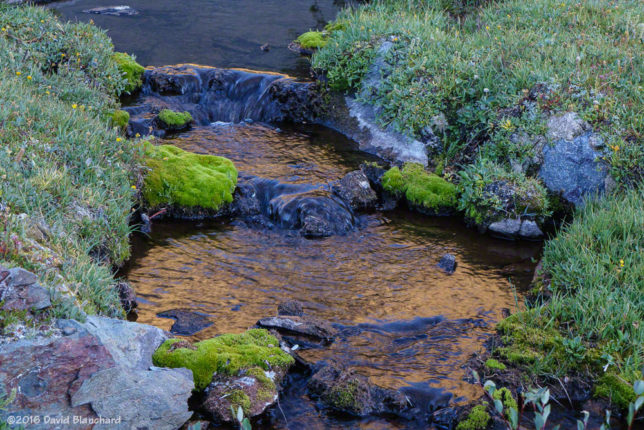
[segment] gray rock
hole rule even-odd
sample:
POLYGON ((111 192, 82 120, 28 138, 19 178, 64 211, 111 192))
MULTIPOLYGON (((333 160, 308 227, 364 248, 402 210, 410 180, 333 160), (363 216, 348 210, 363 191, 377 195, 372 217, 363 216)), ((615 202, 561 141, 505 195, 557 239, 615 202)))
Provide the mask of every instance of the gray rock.
POLYGON ((274 329, 280 332, 285 332, 308 336, 325 340, 331 340, 336 336, 336 331, 328 322, 311 317, 289 316, 279 316, 277 317, 271 317, 260 319, 257 323, 258 326, 270 329, 274 329))
POLYGON ((98 416, 109 418, 118 418, 117 422, 110 424, 108 428, 121 429, 145 428, 166 430, 176 430, 193 415, 188 409, 188 401, 194 388, 192 371, 185 369, 169 369, 137 370, 120 367, 114 367, 96 373, 84 382, 80 388, 71 398, 71 403, 74 408, 88 403, 98 416))
POLYGON ((359 210, 374 209, 378 199, 376 192, 371 188, 369 180, 363 171, 359 170, 349 173, 331 186, 334 193, 348 204, 353 210, 359 210))
POLYGON ((576 137, 591 129, 590 125, 585 121, 579 117, 577 113, 573 112, 569 112, 557 116, 553 116, 548 120, 547 127, 548 127, 547 136, 552 141, 562 140, 571 141, 576 137))
POLYGON ((446 272, 446 273, 451 274, 456 270, 457 264, 455 256, 451 254, 446 254, 441 257, 441 258, 438 263, 438 267, 446 272))
POLYGON ((539 175, 548 189, 553 192, 560 193, 565 200, 575 205, 580 205, 586 196, 604 191, 605 180, 608 175, 608 169, 598 160, 601 154, 593 149, 590 144, 592 132, 581 135, 577 135, 571 140, 560 139, 555 142, 553 146, 546 145, 543 149, 543 163, 539 171, 539 175))
POLYGON ((507 239, 514 239, 520 231, 521 227, 521 219, 505 219, 493 223, 488 227, 489 231, 493 234, 507 239))
POLYGON ((151 356, 156 350, 168 337, 164 331, 153 326, 98 316, 89 316, 82 326, 90 333, 98 338, 107 348, 114 359, 120 366, 134 369, 147 370, 152 366, 151 356))
POLYGON ((2 305, 0 309, 7 310, 39 310, 47 308, 51 306, 50 295, 46 289, 37 283, 38 279, 36 275, 21 268, 4 269, 0 265, 0 301, 2 305))
POLYGON ((521 225, 520 231, 519 231, 518 235, 523 238, 530 239, 539 239, 543 237, 543 233, 535 221, 529 220, 524 220, 521 225))
POLYGON ((283 316, 303 316, 303 308, 302 303, 296 300, 289 300, 284 302, 283 302, 278 305, 278 315, 283 316))

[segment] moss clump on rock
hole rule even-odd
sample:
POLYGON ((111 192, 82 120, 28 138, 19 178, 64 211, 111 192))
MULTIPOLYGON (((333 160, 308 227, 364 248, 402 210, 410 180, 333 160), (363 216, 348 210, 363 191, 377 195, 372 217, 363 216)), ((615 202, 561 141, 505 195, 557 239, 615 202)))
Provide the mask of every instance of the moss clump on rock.
POLYGON ((117 127, 123 129, 128 125, 130 118, 130 117, 129 113, 123 110, 117 110, 112 113, 111 117, 111 121, 112 125, 117 127))
POLYGON ((248 415, 250 411, 251 403, 249 396, 240 389, 236 389, 228 393, 227 398, 229 402, 235 411, 240 407, 241 407, 245 415, 248 415))
POLYGON ((627 409, 630 403, 634 401, 637 397, 632 386, 615 374, 606 374, 597 381, 594 393, 596 397, 602 397, 610 399, 612 403, 623 409, 627 409))
MULTIPOLYGON (((263 329, 253 329, 241 334, 226 334, 210 339, 195 343, 192 348, 185 347, 185 341, 178 339, 170 339, 164 342, 153 355, 153 361, 156 366, 175 368, 185 367, 192 370, 196 389, 201 390, 205 389, 211 381, 214 373, 234 376, 245 370, 256 368, 267 370, 274 369, 286 369, 294 362, 293 358, 279 348, 278 340, 263 329), (173 347, 179 342, 183 344, 173 347)), ((254 375, 259 382, 264 383, 254 375)))
POLYGON ((133 57, 125 53, 115 52, 112 57, 116 63, 122 75, 127 80, 125 91, 130 93, 142 86, 142 76, 145 70, 144 67, 137 63, 133 57))
POLYGON ((504 387, 499 389, 494 392, 493 397, 496 400, 501 400, 505 409, 505 413, 507 416, 509 408, 518 411, 518 405, 510 390, 504 387))
POLYGON ((159 113, 158 118, 167 128, 174 129, 179 129, 183 128, 194 120, 189 112, 176 112, 168 109, 164 109, 159 113))
POLYGON ((477 405, 471 410, 466 419, 460 422, 456 428, 458 430, 484 430, 487 426, 491 418, 484 405, 477 405))
POLYGON ((300 35, 296 40, 299 45, 303 48, 308 49, 318 49, 324 47, 327 43, 327 38, 323 32, 319 31, 309 31, 300 35))
POLYGON ((383 189, 399 197, 404 195, 408 202, 422 209, 427 209, 435 212, 439 212, 451 209, 455 207, 457 202, 456 193, 456 187, 439 176, 426 172, 422 165, 415 163, 406 163, 403 167, 402 171, 397 167, 393 167, 384 174, 382 180, 383 189))
POLYGON ((237 184, 237 170, 231 161, 223 157, 190 153, 171 145, 154 146, 149 143, 145 152, 145 163, 150 170, 145 179, 145 187, 142 195, 150 207, 157 207, 163 205, 175 205, 187 208, 201 208, 218 210, 226 203, 232 202, 232 194, 237 184))
POLYGON ((504 364, 497 360, 492 358, 489 358, 485 363, 485 367, 489 369, 496 370, 505 370, 506 368, 505 364, 504 364))

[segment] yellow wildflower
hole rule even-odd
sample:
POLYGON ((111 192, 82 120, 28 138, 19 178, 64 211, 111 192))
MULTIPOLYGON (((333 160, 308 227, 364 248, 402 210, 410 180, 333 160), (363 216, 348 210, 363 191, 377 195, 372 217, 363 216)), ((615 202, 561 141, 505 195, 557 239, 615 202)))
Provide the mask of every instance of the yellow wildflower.
POLYGON ((620 267, 624 267, 624 260, 622 259, 620 259, 620 267))
POLYGON ((131 189, 136 190, 137 189, 136 185, 132 185, 131 188, 131 189))
POLYGON ((489 31, 490 29, 490 27, 486 25, 485 29, 489 31))
POLYGON ((137 132, 135 135, 136 138, 139 138, 140 136, 139 132, 138 134, 137 132))
POLYGON ((512 123, 510 119, 506 119, 501 125, 502 128, 507 131, 511 130, 514 128, 512 123))
POLYGON ((27 78, 28 80, 32 80, 32 76, 28 75, 27 78))
POLYGON ((117 142, 121 142, 122 140, 122 138, 118 137, 116 139, 117 142))
POLYGON ((72 104, 72 109, 76 109, 78 107, 77 104, 72 104))
POLYGON ((17 76, 21 76, 19 75, 23 74, 19 71, 17 71, 16 74, 17 76))

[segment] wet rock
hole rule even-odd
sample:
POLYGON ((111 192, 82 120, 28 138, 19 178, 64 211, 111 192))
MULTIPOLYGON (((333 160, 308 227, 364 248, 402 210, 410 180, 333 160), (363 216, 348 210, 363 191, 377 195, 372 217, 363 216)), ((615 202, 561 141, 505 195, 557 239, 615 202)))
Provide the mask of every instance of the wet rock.
POLYGON ((328 323, 313 317, 293 316, 279 316, 275 317, 269 317, 261 319, 257 322, 258 326, 283 332, 308 336, 328 341, 332 340, 336 334, 336 330, 328 323))
POLYGON ((451 274, 456 270, 457 264, 455 256, 452 254, 446 254, 441 257, 438 263, 438 267, 446 272, 446 273, 451 274))
POLYGON ((84 10, 83 9, 83 13, 92 14, 96 14, 114 16, 132 16, 137 15, 140 13, 129 6, 124 5, 122 6, 118 6, 100 7, 84 10))
POLYGON ((96 373, 83 382, 82 386, 71 397, 72 408, 88 404, 100 417, 113 417, 116 411, 121 421, 109 427, 115 429, 148 428, 173 430, 178 428, 194 414, 188 410, 187 400, 191 395, 194 388, 192 371, 185 369, 169 369, 137 370, 120 367, 114 367, 96 373))
POLYGON ((598 160, 602 154, 594 148, 601 147, 598 143, 598 138, 591 129, 589 124, 582 120, 576 113, 569 112, 560 116, 552 117, 548 122, 548 137, 553 141, 553 145, 544 145, 543 150, 543 163, 539 171, 539 175, 548 189, 555 193, 559 193, 566 201, 575 205, 581 204, 586 196, 603 192, 605 187, 605 181, 608 176, 608 168, 598 160))
POLYGON ((519 233, 518 232, 519 237, 529 239, 533 239, 533 240, 542 238, 544 236, 543 233, 535 221, 529 220, 524 220, 521 225, 519 233))
POLYGON ((278 316, 296 316, 301 317, 303 314, 303 308, 302 303, 296 300, 290 300, 283 302, 278 305, 278 316))
POLYGON ((505 219, 500 221, 495 222, 489 225, 488 229, 493 235, 508 239, 514 239, 520 231, 521 227, 521 219, 505 219))
POLYGON ((21 268, 6 269, 0 266, 0 309, 5 310, 40 310, 51 306, 50 296, 49 292, 38 283, 38 279, 36 275, 21 268))
POLYGON ((118 291, 121 304, 126 313, 130 312, 138 306, 136 299, 136 295, 131 285, 128 282, 122 281, 117 283, 116 289, 118 291))
POLYGON ((371 188, 369 179, 362 170, 358 170, 349 173, 340 180, 333 184, 332 189, 334 193, 348 204, 353 210, 365 210, 374 208, 378 199, 375 191, 371 188))
POLYGON ((157 314, 158 317, 175 319, 175 321, 170 330, 171 333, 180 335, 189 336, 194 334, 212 325, 213 323, 206 316, 186 309, 171 309, 173 310, 164 311, 157 314))
POLYGON ((386 173, 387 169, 383 167, 376 163, 361 163, 360 168, 367 178, 372 188, 378 193, 382 193, 383 190, 382 185, 382 176, 386 173))
POLYGON ((341 368, 337 365, 329 365, 322 368, 314 374, 308 384, 309 394, 315 398, 319 398, 324 405, 337 411, 361 417, 383 414, 400 414, 410 406, 405 395, 397 391, 389 390, 371 384, 366 377, 362 376, 347 368, 341 368))

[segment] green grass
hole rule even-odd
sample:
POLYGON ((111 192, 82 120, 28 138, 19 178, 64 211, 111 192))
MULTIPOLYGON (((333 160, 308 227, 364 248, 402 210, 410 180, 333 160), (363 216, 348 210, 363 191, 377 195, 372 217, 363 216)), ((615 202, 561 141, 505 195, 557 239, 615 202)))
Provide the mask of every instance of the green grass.
POLYGON ((112 44, 104 32, 89 24, 61 24, 48 11, 38 8, 0 5, 0 179, 0 205, 6 208, 0 211, 0 265, 21 266, 38 274, 43 285, 58 291, 53 300, 55 316, 81 317, 79 311, 117 316, 122 314, 112 274, 112 265, 121 263, 129 257, 129 216, 134 193, 130 187, 131 176, 135 175, 138 156, 136 148, 111 127, 109 116, 118 106, 117 96, 126 86, 112 57, 112 44))
POLYGON ((148 143, 145 154, 145 164, 149 170, 146 175, 144 183, 143 196, 148 206, 152 208, 168 205, 174 205, 186 208, 220 209, 224 204, 232 202, 232 197, 237 181, 237 171, 231 161, 223 157, 190 153, 171 145, 154 146, 148 143))
POLYGON ((641 26, 644 4, 636 0, 617 1, 605 0, 537 0, 530 2, 511 0, 487 3, 458 18, 444 12, 444 1, 399 1, 379 0, 357 9, 344 11, 339 18, 347 27, 330 35, 327 44, 313 56, 313 68, 327 76, 331 88, 352 92, 360 91, 362 79, 382 40, 390 40, 395 46, 385 58, 389 67, 377 93, 365 101, 378 107, 380 121, 401 131, 418 136, 424 127, 433 125, 443 144, 443 156, 451 165, 470 162, 477 148, 483 148, 500 163, 508 163, 514 159, 521 161, 530 154, 522 144, 513 142, 511 137, 524 135, 527 141, 542 133, 547 115, 568 111, 576 111, 605 137, 606 142, 612 149, 606 156, 616 180, 621 184, 634 184, 644 177, 644 150, 642 143, 644 118, 642 82, 643 65, 641 26), (551 90, 532 101, 528 92, 541 82, 551 90), (436 117, 445 114, 445 124, 436 127, 436 117), (504 109, 516 106, 521 108, 514 114, 504 109))

